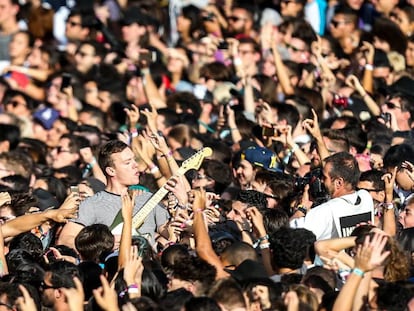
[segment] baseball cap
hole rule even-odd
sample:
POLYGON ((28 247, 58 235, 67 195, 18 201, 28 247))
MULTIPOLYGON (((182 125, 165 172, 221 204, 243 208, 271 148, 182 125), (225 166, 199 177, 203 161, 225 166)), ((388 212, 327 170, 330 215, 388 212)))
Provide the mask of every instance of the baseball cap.
POLYGON ((51 129, 54 122, 58 119, 59 115, 58 111, 52 108, 42 108, 44 109, 37 110, 33 115, 33 120, 38 122, 40 124, 47 130, 51 129))
POLYGON ((261 167, 267 170, 275 172, 280 172, 281 170, 279 167, 279 161, 277 155, 269 149, 263 147, 255 146, 251 146, 242 152, 241 157, 242 161, 244 159, 256 166, 261 167))

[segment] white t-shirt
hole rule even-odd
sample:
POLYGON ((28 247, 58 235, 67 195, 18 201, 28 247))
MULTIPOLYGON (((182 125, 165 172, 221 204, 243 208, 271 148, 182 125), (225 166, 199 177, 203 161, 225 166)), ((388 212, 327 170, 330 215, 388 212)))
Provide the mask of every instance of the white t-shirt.
POLYGON ((290 224, 296 227, 303 227, 313 232, 316 236, 316 240, 321 240, 349 236, 357 224, 374 220, 374 210, 372 197, 370 195, 366 190, 360 190, 353 193, 329 200, 329 201, 310 210, 304 218, 302 224, 300 220, 290 224))

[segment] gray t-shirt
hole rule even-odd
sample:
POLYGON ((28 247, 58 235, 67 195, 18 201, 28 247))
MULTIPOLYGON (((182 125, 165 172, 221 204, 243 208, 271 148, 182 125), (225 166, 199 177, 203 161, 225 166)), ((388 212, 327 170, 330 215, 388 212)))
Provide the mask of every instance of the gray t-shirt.
MULTIPOLYGON (((90 197, 84 200, 80 205, 78 218, 73 221, 84 226, 95 224, 104 224, 108 226, 111 226, 115 218, 122 206, 121 196, 105 191, 101 191, 90 197)), ((143 224, 139 229, 139 233, 143 235, 149 235, 153 237, 159 226, 160 226, 166 223, 169 217, 167 210, 160 205, 157 205, 148 216, 143 224)), ((149 199, 153 195, 150 193, 144 193, 136 197, 133 215, 135 215, 149 199)))

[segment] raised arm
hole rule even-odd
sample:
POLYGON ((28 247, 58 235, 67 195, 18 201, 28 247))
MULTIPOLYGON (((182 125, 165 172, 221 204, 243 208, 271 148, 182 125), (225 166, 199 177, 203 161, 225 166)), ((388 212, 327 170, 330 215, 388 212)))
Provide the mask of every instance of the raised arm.
POLYGON ((193 225, 194 235, 196 245, 196 249, 198 256, 206 261, 215 267, 217 271, 217 278, 223 278, 228 277, 228 273, 225 271, 221 261, 214 251, 210 238, 208 234, 207 227, 204 218, 204 211, 206 203, 206 195, 204 190, 193 190, 191 194, 194 198, 192 206, 194 217, 193 225))

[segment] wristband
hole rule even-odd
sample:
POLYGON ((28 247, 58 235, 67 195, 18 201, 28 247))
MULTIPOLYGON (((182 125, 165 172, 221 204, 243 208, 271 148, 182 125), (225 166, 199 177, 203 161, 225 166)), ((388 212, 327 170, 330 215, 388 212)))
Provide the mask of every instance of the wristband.
POLYGON ((361 277, 364 277, 364 273, 365 274, 362 270, 358 268, 354 268, 353 270, 352 268, 352 273, 357 275, 361 277))
POLYGON ((270 244, 268 241, 267 243, 259 244, 259 247, 261 250, 270 248, 270 244))
POLYGON ((139 294, 138 285, 136 284, 132 284, 128 286, 127 292, 130 294, 139 294))
POLYGON ((87 169, 90 170, 93 168, 96 163, 96 159, 94 156, 92 162, 88 163, 86 166, 87 169))
POLYGON ((366 69, 364 70, 373 71, 374 69, 374 68, 372 64, 366 64, 364 68, 366 69))
POLYGON ((307 212, 308 212, 306 208, 301 204, 299 204, 296 209, 298 211, 302 213, 306 216, 307 212))
POLYGON ((155 173, 159 172, 159 170, 158 166, 154 165, 151 169, 150 167, 150 172, 151 174, 155 174, 155 173))
POLYGON ((138 132, 136 128, 134 128, 130 130, 130 134, 132 138, 134 138, 138 136, 138 132))
POLYGON ((261 243, 262 242, 269 239, 269 235, 267 234, 264 236, 259 238, 254 242, 253 247, 253 248, 257 248, 257 245, 258 247, 261 243))
POLYGON ((291 153, 295 153, 299 148, 299 145, 295 143, 291 149, 291 153))
POLYGON ((141 72, 141 76, 149 75, 150 73, 150 69, 148 68, 144 68, 139 72, 141 72))

